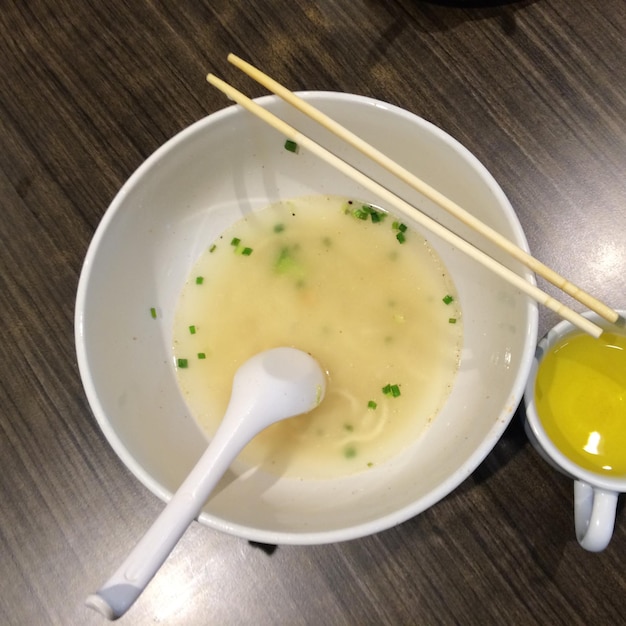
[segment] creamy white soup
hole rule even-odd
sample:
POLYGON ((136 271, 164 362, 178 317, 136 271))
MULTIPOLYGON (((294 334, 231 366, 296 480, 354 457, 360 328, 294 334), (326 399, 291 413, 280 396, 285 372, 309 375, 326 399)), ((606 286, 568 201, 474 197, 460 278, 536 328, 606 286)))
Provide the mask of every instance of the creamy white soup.
POLYGON ((272 347, 292 346, 313 354, 327 374, 327 393, 321 404, 310 413, 275 424, 256 437, 239 456, 239 467, 258 467, 269 472, 305 479, 325 479, 367 470, 384 463, 422 435, 448 396, 458 367, 462 338, 461 311, 454 286, 444 266, 426 240, 393 217, 368 204, 333 196, 314 196, 277 203, 240 220, 209 246, 196 263, 180 295, 173 332, 173 349, 178 381, 190 411, 210 438, 214 434, 226 409, 235 372, 242 363, 255 354, 272 347))

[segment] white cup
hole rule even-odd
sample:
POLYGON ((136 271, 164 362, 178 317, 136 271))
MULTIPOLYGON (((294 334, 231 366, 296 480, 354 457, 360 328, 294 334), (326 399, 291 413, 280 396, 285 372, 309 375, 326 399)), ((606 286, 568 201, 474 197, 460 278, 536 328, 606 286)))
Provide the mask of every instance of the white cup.
MULTIPOLYGON (((580 545, 588 551, 597 552, 604 550, 610 542, 614 529, 618 497, 620 493, 626 492, 626 477, 620 476, 614 477, 593 472, 581 467, 561 452, 546 434, 537 412, 535 402, 535 385, 538 368, 542 358, 554 345, 567 335, 577 331, 570 322, 562 321, 549 331, 538 344, 524 396, 526 411, 525 430, 530 442, 544 460, 561 472, 574 480, 574 516, 576 537, 580 545)), ((592 320, 604 328, 623 331, 625 322, 626 311, 620 311, 620 318, 616 325, 612 325, 593 313, 589 312, 583 313, 585 317, 592 320)))

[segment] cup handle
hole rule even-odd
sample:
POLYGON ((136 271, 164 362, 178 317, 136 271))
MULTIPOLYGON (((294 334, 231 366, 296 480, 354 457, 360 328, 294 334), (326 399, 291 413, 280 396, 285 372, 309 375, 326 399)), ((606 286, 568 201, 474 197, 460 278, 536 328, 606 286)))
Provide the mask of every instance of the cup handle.
POLYGON ((574 505, 575 527, 577 539, 580 545, 585 549, 592 552, 599 552, 606 548, 612 537, 615 521, 618 493, 594 487, 581 480, 574 480, 574 505))

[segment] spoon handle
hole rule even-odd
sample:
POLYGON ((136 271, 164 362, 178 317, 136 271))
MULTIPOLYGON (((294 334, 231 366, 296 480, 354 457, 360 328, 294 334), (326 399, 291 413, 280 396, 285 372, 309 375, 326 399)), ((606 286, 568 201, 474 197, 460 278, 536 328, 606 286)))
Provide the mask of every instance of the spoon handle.
POLYGON ((308 354, 293 348, 277 348, 255 355, 238 369, 234 378, 231 399, 220 426, 207 449, 160 515, 112 577, 96 593, 87 597, 86 604, 110 619, 116 619, 126 612, 156 573, 189 525, 198 515, 211 492, 237 455, 254 436, 274 422, 307 412, 319 404, 325 394, 325 375, 316 361, 308 354))
POLYGON ((193 520, 199 515, 206 500, 232 462, 250 438, 249 432, 236 428, 234 432, 229 428, 220 428, 203 455, 153 524, 133 549, 119 568, 97 592, 88 596, 86 605, 98 611, 110 620, 117 619, 125 613, 139 596, 161 566, 193 520))

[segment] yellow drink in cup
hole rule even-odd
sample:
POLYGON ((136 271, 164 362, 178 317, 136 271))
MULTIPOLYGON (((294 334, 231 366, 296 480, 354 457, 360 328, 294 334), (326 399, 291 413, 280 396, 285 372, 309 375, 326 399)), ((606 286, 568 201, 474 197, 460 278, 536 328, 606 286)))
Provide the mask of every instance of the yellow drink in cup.
POLYGON ((562 339, 547 352, 539 365, 535 387, 535 401, 537 413, 547 435, 561 452, 578 465, 590 471, 607 475, 626 475, 626 335, 606 331, 599 339, 583 334, 571 334, 562 339))

